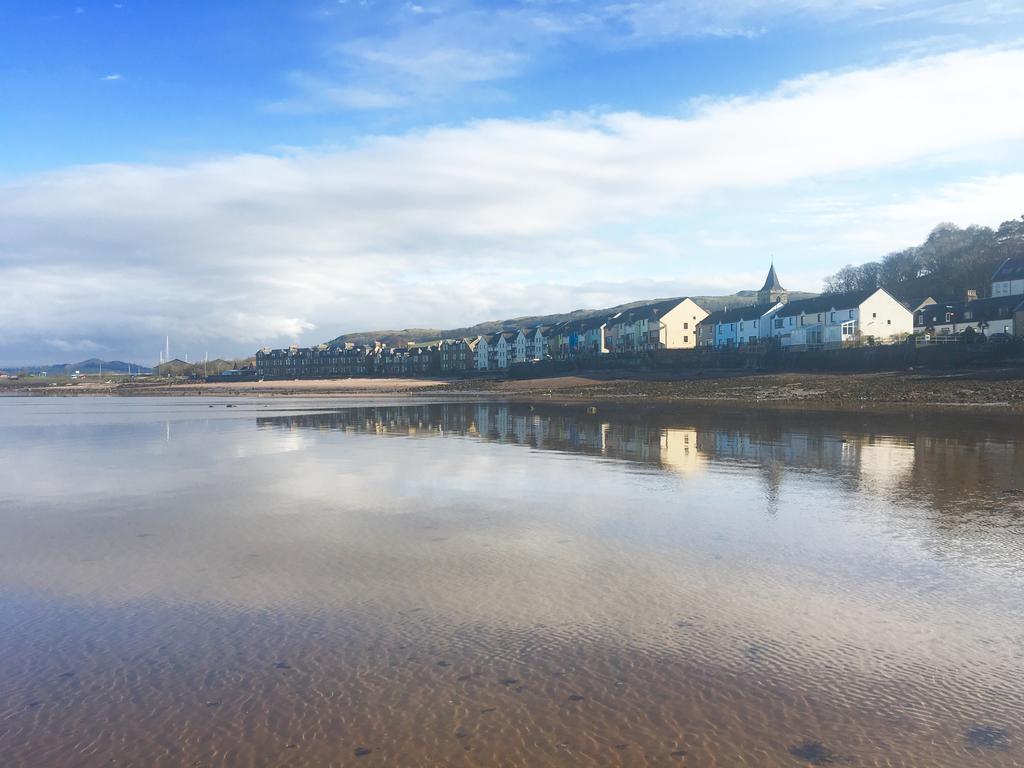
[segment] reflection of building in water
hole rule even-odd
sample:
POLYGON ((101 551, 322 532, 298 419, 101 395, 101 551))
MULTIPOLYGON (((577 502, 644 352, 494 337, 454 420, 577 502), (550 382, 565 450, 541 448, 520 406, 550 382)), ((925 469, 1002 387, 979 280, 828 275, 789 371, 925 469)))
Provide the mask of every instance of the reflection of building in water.
POLYGON ((912 475, 915 464, 915 448, 911 441, 888 437, 871 439, 858 443, 859 456, 858 460, 860 477, 864 487, 877 495, 890 495, 906 484, 912 475))
POLYGON ((704 459, 698 451, 697 444, 697 430, 690 428, 666 428, 661 431, 661 465, 682 474, 688 474, 701 471, 704 464, 704 459))
POLYGON ((940 507, 997 488, 1013 490, 1024 486, 1024 453, 1013 440, 988 439, 980 427, 970 427, 931 426, 936 422, 903 421, 902 434, 887 418, 885 435, 868 432, 862 417, 827 417, 793 414, 740 414, 690 413, 685 417, 689 424, 678 424, 679 417, 656 412, 640 413, 623 409, 602 409, 600 414, 585 413, 582 408, 506 403, 448 404, 350 408, 333 412, 258 419, 261 428, 341 430, 346 432, 420 437, 454 435, 487 441, 640 463, 682 475, 704 471, 709 465, 735 463, 756 467, 764 485, 769 510, 777 503, 783 482, 792 474, 822 473, 845 487, 909 503, 931 503, 940 507))

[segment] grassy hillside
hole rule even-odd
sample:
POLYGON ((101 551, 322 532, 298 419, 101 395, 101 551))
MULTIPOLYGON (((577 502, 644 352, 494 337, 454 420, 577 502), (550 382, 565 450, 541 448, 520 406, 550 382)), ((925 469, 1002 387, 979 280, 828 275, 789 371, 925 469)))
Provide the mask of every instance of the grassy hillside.
MULTIPOLYGON (((445 338, 475 337, 479 335, 493 333, 501 330, 552 324, 598 316, 614 314, 640 305, 665 299, 648 299, 602 309, 580 309, 565 313, 521 317, 483 322, 472 326, 452 329, 422 328, 411 328, 399 330, 380 330, 344 334, 329 341, 328 344, 349 343, 364 344, 376 340, 399 346, 411 343, 419 343, 445 338)), ((756 291, 743 291, 727 296, 696 296, 692 298, 709 312, 732 307, 751 305, 756 302, 756 291)), ((791 300, 809 297, 816 294, 801 292, 790 292, 791 300)))
POLYGON ((158 376, 165 376, 195 378, 201 378, 205 375, 215 375, 227 370, 242 368, 254 363, 255 358, 251 357, 243 359, 224 360, 220 358, 206 362, 201 361, 188 363, 175 359, 154 367, 153 373, 158 376))

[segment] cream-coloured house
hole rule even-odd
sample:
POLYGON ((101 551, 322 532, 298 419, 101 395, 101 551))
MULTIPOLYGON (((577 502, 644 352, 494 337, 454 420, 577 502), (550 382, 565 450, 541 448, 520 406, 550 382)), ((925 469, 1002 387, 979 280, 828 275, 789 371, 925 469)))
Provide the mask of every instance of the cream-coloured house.
POLYGON ((666 349, 694 349, 697 344, 697 329, 699 324, 709 313, 690 298, 672 299, 643 305, 624 311, 608 321, 605 331, 605 341, 608 351, 615 353, 628 353, 666 349))
POLYGON ((771 322, 771 331, 783 347, 834 346, 857 341, 880 343, 890 343, 913 333, 913 312, 883 289, 877 289, 844 293, 828 293, 812 298, 789 302, 776 312, 771 322))

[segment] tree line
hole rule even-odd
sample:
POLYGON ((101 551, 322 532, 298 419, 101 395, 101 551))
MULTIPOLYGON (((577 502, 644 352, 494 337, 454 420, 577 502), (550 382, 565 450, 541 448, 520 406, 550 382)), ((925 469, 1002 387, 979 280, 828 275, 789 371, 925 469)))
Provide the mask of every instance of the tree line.
POLYGON ((859 265, 848 265, 825 279, 825 292, 832 293, 875 289, 881 287, 900 298, 931 296, 937 300, 960 300, 970 288, 977 290, 979 298, 988 296, 991 289, 991 277, 1007 257, 1024 254, 1024 216, 1018 219, 1003 222, 998 228, 975 226, 960 228, 951 223, 943 223, 934 228, 923 244, 887 254, 883 259, 859 265))

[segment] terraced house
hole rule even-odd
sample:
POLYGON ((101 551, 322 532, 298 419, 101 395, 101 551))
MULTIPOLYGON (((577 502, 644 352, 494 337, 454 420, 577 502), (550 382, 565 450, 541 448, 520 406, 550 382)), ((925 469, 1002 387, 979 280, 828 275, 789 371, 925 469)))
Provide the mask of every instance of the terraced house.
POLYGON ((788 302, 774 314, 770 324, 772 337, 777 338, 783 348, 801 348, 839 345, 856 342, 879 343, 890 343, 913 333, 913 312, 882 288, 868 290, 840 293, 828 293, 812 298, 788 302))
POLYGON ((656 351, 662 349, 693 349, 697 346, 698 324, 708 316, 708 312, 690 298, 686 297, 645 304, 622 312, 616 317, 608 321, 605 331, 605 338, 608 351, 615 353, 630 353, 656 351))

